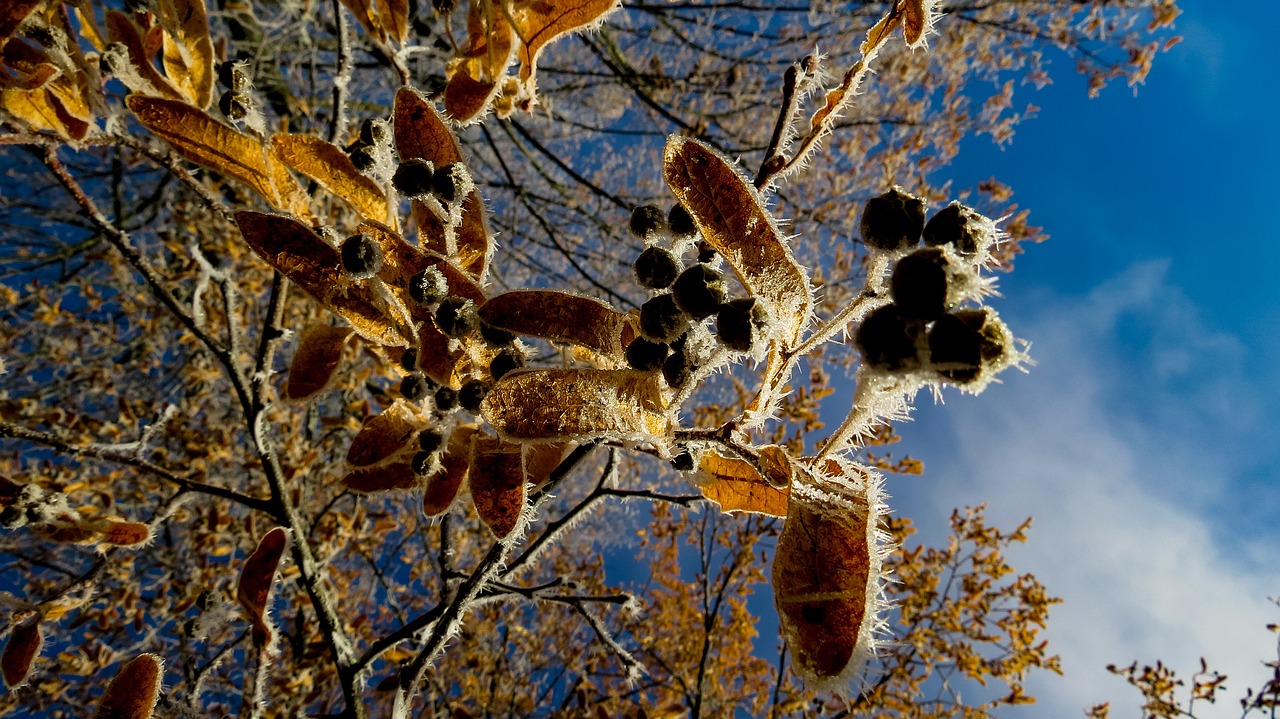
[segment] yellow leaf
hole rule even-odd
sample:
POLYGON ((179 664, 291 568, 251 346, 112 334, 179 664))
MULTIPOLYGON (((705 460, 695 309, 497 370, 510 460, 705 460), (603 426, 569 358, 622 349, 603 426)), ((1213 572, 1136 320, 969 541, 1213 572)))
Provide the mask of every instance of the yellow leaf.
POLYGON ((516 34, 522 42, 519 50, 520 78, 530 94, 534 94, 536 79, 536 63, 539 55, 544 47, 559 38, 571 33, 597 26, 605 16, 619 6, 618 0, 531 0, 530 2, 518 4, 514 13, 516 34))
POLYGON ((87 132, 88 125, 67 113, 55 95, 45 88, 31 90, 7 89, 0 92, 0 107, 27 124, 34 131, 48 130, 66 139, 74 140, 83 138, 87 132))
POLYGON ((463 124, 478 120, 488 109, 515 54, 514 31, 507 19, 506 14, 495 2, 471 0, 468 14, 468 43, 460 50, 459 57, 450 64, 448 71, 450 75, 444 98, 446 110, 453 119, 463 124))
POLYGON ((140 522, 133 522, 106 520, 99 525, 98 529, 101 534, 100 542, 106 545, 130 547, 134 547, 144 544, 150 540, 152 529, 148 524, 140 522))
POLYGON ((377 0, 378 7, 381 24, 397 42, 403 43, 408 30, 409 3, 405 0, 377 0))
POLYGON ((353 332, 348 328, 342 328, 321 324, 313 324, 304 329, 290 366, 285 395, 290 400, 303 400, 313 396, 325 388, 340 362, 344 345, 353 332))
POLYGON ((518 290, 498 295, 488 300, 479 310, 482 319, 492 325, 519 334, 543 338, 558 342, 583 346, 602 354, 620 357, 623 351, 622 340, 631 323, 630 316, 597 299, 555 290, 518 290))
POLYGON ((476 438, 470 476, 470 491, 477 513, 498 539, 502 540, 512 536, 521 525, 524 514, 526 488, 520 445, 484 436, 476 438))
POLYGON ((510 373, 498 382, 482 404, 481 413, 503 437, 524 440, 559 440, 604 437, 641 441, 657 441, 669 434, 671 419, 655 374, 628 370, 565 369, 545 369, 510 373))
POLYGON ((158 0, 157 7, 159 19, 165 30, 163 53, 163 62, 166 74, 198 108, 206 108, 211 101, 214 84, 214 51, 210 36, 206 9, 204 0, 158 0))
MULTIPOLYGON (((724 512, 747 512, 779 517, 787 517, 789 490, 774 487, 763 477, 751 463, 736 457, 723 457, 708 451, 700 460, 701 477, 698 485, 704 496, 718 504, 724 512)), ((775 446, 771 446, 778 450, 785 451, 775 446)))
POLYGON ((351 204, 363 217, 375 220, 387 219, 388 211, 386 197, 377 183, 357 170, 347 155, 339 148, 319 138, 308 135, 278 134, 271 137, 271 147, 284 164, 312 179, 331 192, 351 204))
POLYGON ((383 24, 381 14, 374 6, 374 0, 342 0, 342 4, 347 7, 353 15, 369 34, 377 39, 379 43, 385 43, 387 36, 386 29, 383 24))
MULTIPOLYGON (((113 10, 109 10, 106 17, 109 40, 113 43, 122 43, 127 49, 130 62, 141 78, 149 84, 151 92, 175 101, 184 101, 184 94, 162 75, 151 62, 154 53, 147 50, 146 41, 137 25, 126 14, 113 10)), ((130 86, 133 92, 143 92, 142 88, 130 86)), ((122 76, 122 81, 129 79, 122 76)))
POLYGON ((97 707, 92 719, 150 719, 158 700, 163 677, 163 661, 155 654, 143 654, 123 666, 108 686, 97 707))

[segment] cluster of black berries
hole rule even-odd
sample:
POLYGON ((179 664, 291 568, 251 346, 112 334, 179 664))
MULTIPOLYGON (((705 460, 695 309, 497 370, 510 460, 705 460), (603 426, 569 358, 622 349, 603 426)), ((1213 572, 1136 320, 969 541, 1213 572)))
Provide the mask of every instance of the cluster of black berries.
POLYGON ((444 204, 453 203, 464 197, 470 188, 471 179, 465 166, 461 163, 453 163, 437 168, 428 160, 414 158, 400 162, 392 178, 393 185, 400 194, 413 198, 422 198, 428 195, 433 195, 444 204))
POLYGON ((226 118, 234 122, 238 122, 245 119, 252 110, 252 99, 248 93, 251 86, 251 81, 245 69, 245 64, 239 61, 228 60, 218 65, 218 79, 220 84, 227 89, 219 98, 219 109, 226 118))
POLYGON ((724 274, 711 264, 715 258, 715 251, 704 243, 699 248, 698 261, 682 270, 679 256, 655 242, 668 236, 680 245, 696 238, 696 226, 686 210, 677 203, 666 216, 656 205, 638 206, 631 215, 630 229, 633 234, 649 243, 632 266, 640 286, 658 293, 642 305, 639 320, 641 336, 627 345, 626 354, 630 366, 641 371, 662 371, 669 386, 678 387, 688 382, 696 368, 696 361, 688 350, 689 331, 694 323, 716 315, 716 336, 725 347, 738 352, 750 352, 767 329, 768 317, 763 305, 751 297, 727 301, 724 274))
POLYGON ((973 210, 953 202, 925 223, 923 202, 895 188, 867 202, 862 219, 863 240, 869 247, 883 251, 910 252, 896 262, 889 283, 892 302, 868 314, 855 333, 855 341, 867 367, 890 372, 908 372, 927 368, 955 384, 966 384, 978 379, 984 369, 1008 361, 1012 343, 1007 329, 989 309, 955 309, 960 300, 973 294, 981 286, 974 260, 991 244, 991 223, 973 210), (924 235, 927 247, 912 250, 924 235))
POLYGON ((386 122, 367 119, 362 122, 358 139, 348 147, 346 151, 354 166, 362 173, 370 173, 377 164, 376 154, 378 146, 388 146, 390 141, 390 129, 386 122))

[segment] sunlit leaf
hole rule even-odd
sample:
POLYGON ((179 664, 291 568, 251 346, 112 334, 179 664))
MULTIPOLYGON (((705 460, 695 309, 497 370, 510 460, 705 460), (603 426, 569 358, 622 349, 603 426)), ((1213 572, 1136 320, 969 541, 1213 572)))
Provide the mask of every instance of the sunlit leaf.
POLYGON ((522 457, 525 479, 528 484, 536 487, 543 483, 560 464, 570 449, 575 445, 571 442, 554 442, 548 443, 525 444, 522 448, 522 457))
POLYGON ((521 524, 525 506, 526 488, 520 445, 488 437, 476 437, 469 482, 472 499, 478 514, 498 539, 505 539, 512 535, 521 524))
POLYGON ((362 428, 354 438, 347 454, 347 462, 354 467, 367 467, 389 457, 408 445, 416 434, 422 427, 422 422, 415 417, 411 409, 405 404, 397 403, 379 414, 369 417, 362 428))
MULTIPOLYGON (((123 44, 127 49, 130 62, 140 78, 150 85, 148 94, 154 94, 174 101, 185 102, 184 94, 156 69, 152 62, 155 53, 148 51, 144 38, 136 24, 124 13, 114 10, 108 10, 106 17, 109 42, 123 44)), ((146 92, 144 88, 130 87, 135 92, 146 92)))
POLYGON ((455 501, 463 484, 467 480, 472 461, 472 449, 478 426, 474 424, 456 426, 450 436, 448 444, 441 460, 441 469, 428 479, 424 493, 424 514, 429 517, 436 517, 448 511, 455 501))
POLYGON ((724 457, 712 452, 702 454, 699 467, 701 471, 698 486, 704 496, 718 504, 724 512, 748 512, 780 517, 787 516, 789 493, 787 489, 779 489, 765 479, 751 463, 736 457, 724 457))
POLYGON ((407 34, 409 23, 409 0, 378 0, 378 6, 381 22, 391 36, 399 42, 403 42, 407 34))
POLYGON ((386 219, 388 211, 385 194, 376 182, 358 171, 346 153, 336 146, 317 137, 303 134, 279 134, 271 136, 271 145, 277 155, 283 163, 318 183, 327 190, 348 202, 364 217, 377 220, 386 219))
POLYGON ((122 666, 100 700, 92 719, 150 719, 159 698, 163 676, 163 661, 155 654, 143 654, 122 666))
POLYGON ((342 4, 347 8, 368 33, 380 42, 386 42, 386 29, 383 25, 381 16, 377 9, 374 0, 342 0, 342 4))
POLYGON ((603 18, 620 4, 617 0, 536 0, 526 4, 520 4, 514 15, 516 35, 522 40, 518 51, 521 81, 532 94, 536 81, 536 63, 543 47, 568 34, 597 26, 603 18))
POLYGON ((13 627, 0 658, 0 669, 6 686, 11 690, 25 683, 35 660, 40 653, 44 640, 40 617, 36 616, 13 627))
POLYGON ((158 0, 156 7, 160 20, 166 31, 163 50, 163 62, 166 74, 187 96, 197 108, 205 108, 210 104, 214 83, 214 55, 204 0, 158 0))
POLYGON ((495 296, 479 309, 482 319, 490 324, 518 334, 548 339, 557 342, 584 346, 602 354, 620 356, 623 350, 621 342, 624 330, 630 323, 629 316, 596 299, 555 290, 518 290, 495 296))
POLYGON ((410 461, 392 463, 371 468, 351 470, 342 480, 342 484, 355 492, 368 493, 409 489, 418 485, 421 478, 414 472, 410 461))
POLYGON ((32 130, 38 131, 45 130, 53 132, 69 140, 78 140, 84 138, 90 125, 68 113, 56 95, 47 86, 33 90, 7 89, 0 92, 0 108, 7 111, 30 126, 32 130))
POLYGON ((550 369, 511 373, 497 383, 482 405, 482 414, 502 436, 514 439, 545 440, 587 439, 598 437, 639 440, 658 440, 667 436, 671 422, 656 374, 628 370, 550 369))
POLYGON ((25 18, 40 4, 40 0, 12 0, 0 6, 0 43, 11 36, 17 29, 25 18))
POLYGON ((305 328, 301 333, 298 345, 290 365, 285 393, 286 398, 294 400, 304 400, 315 395, 327 386, 342 357, 343 348, 353 332, 347 327, 335 327, 325 324, 313 324, 305 328))
POLYGON ((468 43, 461 48, 458 59, 450 64, 450 76, 445 91, 444 102, 447 113, 459 123, 466 124, 477 120, 486 112, 497 93, 506 69, 514 58, 515 53, 514 32, 504 13, 495 3, 471 0, 468 15, 468 43))
POLYGON ((288 545, 288 534, 284 528, 275 527, 262 538, 254 552, 246 559, 241 571, 237 586, 237 598, 253 627, 254 646, 264 647, 274 640, 274 630, 265 615, 279 564, 288 545))
POLYGON ((146 523, 109 520, 101 523, 98 529, 101 535, 99 540, 102 544, 115 546, 132 547, 143 545, 151 539, 153 529, 146 523))
POLYGON ((402 302, 409 306, 417 319, 424 319, 431 314, 427 309, 413 306, 406 289, 411 278, 428 267, 437 267, 447 280, 450 295, 469 299, 479 305, 485 302, 484 291, 469 274, 439 254, 414 247, 402 238, 400 234, 377 222, 366 220, 360 224, 358 230, 378 241, 383 250, 384 262, 378 276, 401 297, 402 302))

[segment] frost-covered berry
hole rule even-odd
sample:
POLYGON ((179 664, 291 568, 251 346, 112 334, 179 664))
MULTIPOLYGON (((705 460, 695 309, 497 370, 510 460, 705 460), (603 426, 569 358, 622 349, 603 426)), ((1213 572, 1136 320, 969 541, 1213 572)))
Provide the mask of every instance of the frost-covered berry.
POLYGON ((361 173, 370 173, 375 167, 377 162, 372 149, 369 145, 359 143, 350 149, 348 155, 354 167, 361 173))
POLYGON ((955 315, 947 314, 939 318, 929 330, 928 339, 931 362, 940 375, 959 383, 969 382, 976 378, 981 371, 983 338, 981 334, 962 319, 955 315))
POLYGON ((736 299, 722 305, 718 311, 716 325, 717 337, 724 346, 735 351, 750 352, 755 344, 764 333, 768 324, 768 313, 763 304, 752 297, 736 299))
POLYGON ((496 381, 500 379, 507 374, 524 366, 525 362, 525 358, 523 353, 513 348, 502 349, 491 361, 489 369, 491 377, 496 381))
POLYGON ((381 144, 389 140, 388 126, 385 122, 372 119, 365 119, 362 123, 359 132, 359 138, 362 143, 368 145, 374 145, 381 144))
POLYGON ((411 464, 413 470, 416 475, 423 476, 433 474, 438 467, 438 459, 436 454, 432 452, 423 451, 415 454, 412 459, 411 464))
POLYGON ((480 333, 482 338, 490 347, 497 348, 504 347, 513 343, 516 339, 516 335, 508 330, 488 323, 482 320, 479 325, 480 333))
POLYGON ((687 383, 692 375, 693 368, 691 359, 683 348, 672 352, 664 361, 662 367, 663 376, 669 386, 673 388, 677 388, 687 383))
POLYGON ((434 175, 432 185, 434 194, 441 200, 445 202, 453 202, 461 198, 469 178, 466 167, 460 163, 452 163, 437 169, 434 175))
POLYGON ((698 263, 683 271, 673 284, 673 296, 678 307, 695 319, 701 319, 716 313, 725 298, 725 286, 723 276, 720 272, 703 263, 698 263))
POLYGON ((422 374, 415 373, 407 376, 402 380, 400 387, 400 393, 407 401, 414 402, 422 401, 432 389, 431 382, 422 374))
POLYGON ((219 100, 219 109, 226 118, 234 122, 240 122, 250 113, 251 101, 248 96, 243 93, 233 90, 223 93, 219 100))
POLYGON ((659 342, 668 342, 674 339, 682 333, 687 322, 685 315, 678 307, 673 296, 669 294, 664 294, 652 298, 643 304, 640 311, 640 331, 648 339, 659 342))
POLYGON ((711 263, 715 258, 717 253, 714 247, 709 243, 705 241, 700 241, 697 245, 697 261, 700 263, 711 263))
POLYGON ((688 472, 693 471, 695 464, 693 454, 687 448, 682 450, 672 457, 670 461, 673 468, 681 472, 688 472))
POLYGON ((476 329, 479 323, 479 319, 475 305, 471 300, 459 297, 449 297, 442 301, 436 311, 435 318, 438 326, 448 337, 459 338, 465 336, 476 329))
POLYGON ((1012 337, 1006 326, 988 310, 982 309, 957 310, 953 314, 982 337, 981 356, 984 363, 995 363, 1005 360, 1010 353, 1012 337))
POLYGON ((986 223, 985 218, 974 210, 958 202, 954 201, 931 217, 923 230, 923 237, 925 244, 932 247, 950 244, 964 257, 972 257, 982 250, 987 241, 983 227, 986 223))
POLYGON ((464 383, 459 390, 457 396, 459 405, 468 412, 477 413, 481 404, 490 391, 490 383, 484 380, 472 379, 464 383))
POLYGON ((915 251, 899 260, 894 268, 890 283, 894 303, 904 318, 931 321, 943 315, 948 309, 948 292, 950 268, 947 256, 940 248, 927 248, 915 251))
POLYGON ((360 280, 372 278, 381 270, 383 263, 383 252, 379 243, 370 236, 360 233, 349 237, 343 241, 340 250, 343 268, 352 278, 360 280))
POLYGON ((668 345, 664 343, 654 342, 641 337, 633 340, 626 348, 626 357, 630 366, 637 370, 651 372, 661 369, 669 351, 668 345))
POLYGON ((414 275, 409 279, 408 290, 411 299, 420 306, 429 306, 442 302, 448 295, 448 283, 443 273, 436 266, 429 266, 421 272, 414 275))
POLYGON ((914 246, 919 240, 925 223, 925 206, 923 200, 907 193, 895 185, 888 192, 868 200, 864 207, 860 225, 863 242, 867 247, 888 251, 899 251, 914 246))
POLYGON ((455 407, 457 403, 457 391, 447 385, 441 385, 435 390, 434 397, 434 403, 436 408, 439 412, 446 413, 452 411, 455 407))
POLYGON ((667 217, 668 226, 674 238, 678 241, 692 239, 697 233, 697 229, 692 217, 682 205, 676 204, 671 207, 667 217))
POLYGON ((425 429, 420 432, 418 436, 418 441, 421 451, 430 453, 434 453, 442 447, 445 439, 442 433, 435 429, 425 429))
POLYGON ((402 161, 397 167, 392 178, 393 187, 402 195, 410 197, 419 197, 431 193, 433 186, 434 169, 431 162, 423 159, 416 158, 402 161))
POLYGON ((645 239, 655 234, 664 234, 667 229, 667 221, 661 209, 655 205, 642 205, 636 207, 631 214, 629 224, 630 232, 638 238, 645 239))
POLYGON ((412 372, 417 371, 418 353, 416 349, 411 348, 404 351, 400 358, 400 366, 407 371, 412 372))
POLYGON ((641 253, 633 265, 636 278, 641 286, 651 289, 664 289, 670 286, 676 279, 679 273, 678 261, 674 254, 665 248, 657 246, 650 246, 641 253))
POLYGON ((873 368, 892 371, 915 368, 918 364, 916 339, 924 329, 924 322, 907 320, 894 305, 887 305, 876 310, 866 317, 859 326, 855 334, 855 343, 867 365, 873 368))

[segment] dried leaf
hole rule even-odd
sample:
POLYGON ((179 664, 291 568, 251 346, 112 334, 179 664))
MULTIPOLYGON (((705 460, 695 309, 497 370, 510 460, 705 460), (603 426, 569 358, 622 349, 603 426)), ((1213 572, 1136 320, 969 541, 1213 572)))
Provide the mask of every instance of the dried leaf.
MULTIPOLYGON (((156 69, 152 62, 155 52, 148 50, 143 34, 135 23, 124 13, 110 9, 106 15, 106 20, 109 40, 113 43, 121 43, 127 48, 130 62, 138 72, 141 78, 149 84, 152 93, 174 101, 184 102, 184 94, 156 69)), ((141 89, 131 87, 136 93, 141 89)))
POLYGON ((472 0, 468 14, 468 43, 460 50, 459 58, 449 65, 450 77, 445 90, 444 101, 446 110, 455 121, 465 124, 478 120, 488 109, 515 54, 514 32, 503 11, 494 3, 472 0))
POLYGON ((903 31, 907 46, 915 48, 920 45, 928 25, 928 11, 926 7, 926 0, 905 0, 902 6, 903 20, 903 31))
POLYGON ((603 18, 620 4, 617 0, 541 0, 525 5, 515 13, 515 31, 522 42, 518 52, 521 81, 532 95, 535 87, 536 63, 541 50, 547 45, 565 35, 597 26, 603 18))
POLYGON ((196 107, 204 109, 211 102, 214 83, 214 52, 209 33, 208 19, 204 0, 157 0, 157 10, 160 21, 166 31, 163 49, 163 62, 166 74, 186 95, 196 107))
POLYGON ((428 317, 418 325, 420 343, 418 349, 418 365, 425 375, 438 383, 448 385, 457 385, 456 378, 459 365, 466 355, 463 349, 453 347, 450 339, 439 327, 433 318, 428 317))
POLYGON ((785 347, 798 345, 801 332, 811 319, 814 301, 808 275, 795 259, 759 194, 732 162, 710 147, 695 139, 673 135, 668 140, 664 156, 664 176, 668 185, 693 218, 704 239, 720 253, 733 268, 745 287, 765 305, 777 325, 775 335, 785 347))
POLYGON ((274 639, 274 630, 265 615, 278 567, 288 543, 288 536, 285 528, 275 527, 262 538, 254 552, 247 558, 241 571, 237 587, 237 598, 253 626, 253 638, 256 647, 268 646, 274 639))
POLYGON ((343 485, 356 492, 367 493, 410 489, 418 485, 420 478, 414 471, 410 462, 396 462, 368 469, 351 470, 342 480, 343 485))
POLYGON ((402 403, 396 403, 381 413, 367 418, 362 428, 354 438, 347 454, 347 462, 355 467, 366 467, 386 459, 408 445, 416 434, 423 426, 408 406, 402 403))
POLYGON ((494 296, 478 310, 482 319, 491 324, 518 334, 543 338, 558 342, 583 346, 600 353, 617 357, 622 355, 624 348, 621 341, 625 329, 630 326, 629 316, 596 299, 556 290, 518 290, 494 296))
POLYGON ((48 130, 68 140, 83 140, 90 126, 68 112, 58 98, 48 87, 32 90, 7 89, 0 92, 0 107, 27 124, 35 131, 48 130))
POLYGON ((14 627, 10 633, 8 640, 0 657, 0 670, 6 686, 11 690, 25 683, 35 660, 39 656, 44 640, 40 617, 36 616, 14 627))
POLYGON ((317 394, 327 386, 341 359, 344 346, 352 333, 349 328, 331 326, 324 324, 313 324, 304 329, 291 363, 285 393, 286 398, 293 400, 305 400, 317 394))
POLYGON ((127 547, 134 547, 146 544, 152 537, 152 528, 146 523, 108 520, 101 523, 99 530, 101 534, 100 543, 108 545, 127 547))
POLYGON ((287 276, 321 303, 347 320, 358 334, 374 343, 392 346, 408 346, 407 332, 402 332, 380 309, 381 305, 367 281, 353 281, 344 273, 339 253, 309 228, 290 217, 247 211, 236 212, 236 220, 247 242, 267 263, 287 276))
POLYGON ((436 517, 448 511, 453 504, 463 483, 467 478, 471 467, 473 450, 473 441, 479 426, 474 424, 456 426, 450 436, 448 445, 441 459, 441 470, 428 479, 424 494, 424 514, 429 517, 436 517))
POLYGON ((397 42, 403 43, 408 31, 409 4, 407 0, 378 0, 379 13, 382 25, 397 42))
POLYGON ((305 194, 284 165, 270 149, 253 137, 238 132, 185 102, 134 95, 127 97, 127 104, 143 124, 155 134, 165 140, 184 158, 242 181, 277 208, 301 217, 309 217, 308 202, 305 194))
POLYGON ((277 156, 288 166, 320 184, 327 190, 351 204, 363 217, 378 220, 387 219, 388 208, 385 194, 376 182, 358 171, 346 153, 336 146, 317 137, 300 134, 278 134, 271 137, 271 145, 277 156))
POLYGON ((576 444, 572 442, 554 442, 550 443, 524 444, 522 448, 523 465, 526 482, 534 487, 541 485, 561 463, 570 449, 576 444))
POLYGON ((488 109, 498 90, 498 82, 477 80, 462 71, 451 77, 447 83, 444 95, 445 108, 451 118, 463 125, 479 120, 488 109))
POLYGON ((473 502, 480 517, 500 541, 512 535, 522 523, 526 496, 526 487, 520 445, 488 437, 476 437, 470 475, 470 488, 473 502))
POLYGON ((504 438, 529 440, 558 440, 603 437, 642 441, 666 437, 669 432, 671 420, 655 373, 647 373, 629 370, 550 369, 511 373, 497 383, 482 405, 482 414, 504 438))
POLYGON ((467 298, 479 305, 485 303, 485 293, 470 275, 440 255, 414 247, 403 239, 400 234, 380 223, 367 220, 359 224, 359 231, 378 241, 383 251, 384 262, 378 276, 392 289, 411 310, 416 318, 422 320, 431 315, 430 310, 415 306, 407 292, 407 287, 411 278, 428 267, 437 267, 447 280, 450 295, 467 298))
POLYGON ((381 43, 385 43, 387 37, 386 30, 382 22, 382 18, 374 4, 374 0, 342 0, 342 4, 348 8, 352 14, 370 35, 374 37, 381 43))
POLYGON ((40 4, 41 0, 11 0, 0 7, 0 44, 13 34, 29 14, 40 4))
POLYGON ((722 512, 747 512, 779 517, 787 516, 789 496, 788 490, 775 487, 761 475, 751 463, 736 457, 724 457, 708 451, 702 457, 700 463, 701 477, 698 485, 704 496, 720 505, 722 512))
POLYGON ((163 676, 163 661, 155 654, 143 654, 122 666, 102 697, 92 719, 150 719, 159 697, 163 676))

